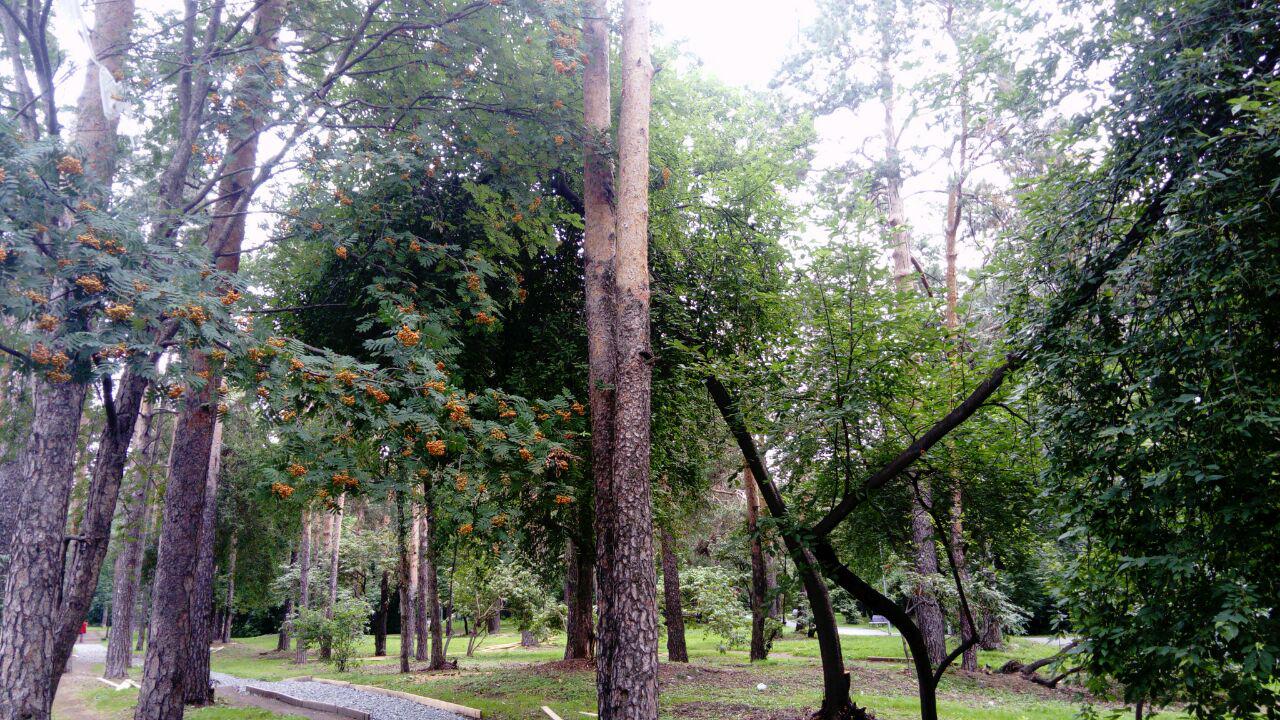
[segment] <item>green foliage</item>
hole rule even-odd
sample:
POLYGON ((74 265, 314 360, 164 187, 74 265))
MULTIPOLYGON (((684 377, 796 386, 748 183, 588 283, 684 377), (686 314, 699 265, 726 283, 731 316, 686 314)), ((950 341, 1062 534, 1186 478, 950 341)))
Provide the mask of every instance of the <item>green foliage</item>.
POLYGON ((720 638, 719 651, 723 653, 730 649, 742 646, 749 638, 750 620, 732 574, 726 569, 714 566, 696 566, 685 569, 681 574, 681 591, 684 614, 702 624, 705 633, 720 638))
POLYGON ((367 621, 371 608, 362 598, 345 598, 338 601, 329 613, 321 610, 301 609, 293 618, 293 630, 298 642, 307 647, 314 646, 328 647, 330 651, 329 661, 339 673, 348 672, 356 663, 358 645, 364 636, 367 621))
POLYGON ((1276 441, 1280 420, 1280 375, 1273 357, 1280 328, 1280 220, 1276 214, 1280 148, 1273 40, 1280 35, 1277 14, 1263 6, 1200 0, 1170 3, 1122 2, 1105 14, 1092 42, 1084 46, 1082 65, 1114 61, 1115 104, 1092 118, 1115 142, 1099 151, 1086 124, 1065 162, 1030 194, 1037 237, 1024 259, 1028 340, 1036 358, 1036 380, 1045 400, 1039 426, 1049 455, 1045 492, 1063 540, 1070 548, 1059 586, 1074 628, 1087 639, 1086 665, 1099 686, 1111 678, 1123 684, 1126 699, 1166 703, 1183 700, 1197 717, 1254 717, 1275 706, 1280 667, 1280 619, 1275 612, 1280 544, 1280 457, 1276 441), (1104 255, 1131 238, 1137 240, 1081 311, 1062 324, 1061 299, 1045 292, 1077 285, 1094 271, 1082 259, 1104 255))

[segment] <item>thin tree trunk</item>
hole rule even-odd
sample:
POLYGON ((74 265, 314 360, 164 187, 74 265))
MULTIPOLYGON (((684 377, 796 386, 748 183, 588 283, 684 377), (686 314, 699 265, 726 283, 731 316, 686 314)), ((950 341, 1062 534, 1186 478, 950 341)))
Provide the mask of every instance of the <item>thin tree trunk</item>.
POLYGON ((434 528, 434 501, 433 484, 429 475, 423 478, 423 503, 421 507, 422 526, 420 530, 420 540, 419 549, 423 562, 419 569, 419 577, 423 594, 431 643, 429 670, 438 670, 446 667, 446 645, 442 634, 441 609, 437 576, 438 566, 436 547, 433 536, 434 528))
POLYGON ((401 624, 400 641, 400 673, 408 673, 410 669, 411 650, 414 633, 413 587, 411 573, 410 550, 411 534, 409 513, 406 509, 406 502, 403 492, 396 492, 398 571, 401 624))
POLYGON ((747 531, 749 539, 752 574, 751 592, 752 624, 750 651, 750 661, 767 660, 771 638, 766 637, 766 622, 769 616, 767 569, 762 545, 759 534, 759 503, 754 479, 749 468, 744 473, 744 486, 746 497, 747 531))
POLYGON ((610 531, 608 546, 612 551, 600 591, 607 599, 601 611, 597 681, 599 713, 602 719, 653 720, 658 714, 656 584, 653 549, 650 468, 651 351, 649 332, 648 214, 650 93, 652 73, 648 0, 627 0, 623 7, 621 68, 623 77, 618 139, 619 146, 616 245, 614 268, 616 387, 614 399, 610 531))
POLYGON ((155 415, 145 411, 140 433, 142 451, 134 485, 124 509, 119 538, 121 544, 114 567, 113 606, 115 610, 116 631, 109 638, 104 676, 109 679, 125 678, 131 665, 132 655, 134 618, 139 579, 138 572, 145 546, 148 500, 151 476, 150 469, 159 446, 155 415))
POLYGON ((233 532, 230 539, 227 575, 227 586, 224 601, 224 616, 219 639, 221 643, 226 644, 230 642, 234 613, 235 585, 237 556, 237 547, 238 539, 237 534, 233 532))
MULTIPOLYGON (((276 651, 281 652, 289 652, 291 640, 289 632, 290 624, 290 620, 294 606, 293 593, 287 593, 283 610, 283 616, 278 634, 277 645, 276 651)), ((298 562, 299 553, 295 545, 295 549, 291 552, 290 565, 291 570, 298 562)))
MULTIPOLYGON (((981 649, 990 651, 1002 649, 1004 645, 1002 623, 996 612, 988 606, 984 606, 982 612, 983 629, 980 644, 981 649)), ((995 587, 995 573, 988 567, 983 570, 984 579, 990 586, 995 587)))
POLYGON ((663 576, 664 600, 664 608, 667 631, 667 653, 669 662, 689 662, 686 642, 678 560, 673 548, 674 540, 667 531, 663 529, 661 541, 661 557, 663 576))
POLYGON ((590 544, 569 539, 566 543, 565 601, 567 610, 565 659, 591 659, 594 655, 594 625, 593 610, 595 569, 594 564, 595 552, 590 544))
POLYGON ((205 495, 200 525, 199 545, 194 578, 194 590, 190 598, 191 625, 184 685, 184 702, 189 705, 204 706, 213 702, 213 692, 210 674, 210 647, 213 636, 213 584, 215 573, 215 548, 217 521, 217 493, 221 462, 222 436, 223 428, 220 420, 215 420, 215 424, 204 491, 205 495))
POLYGON ((616 593, 614 573, 616 499, 613 478, 614 424, 617 357, 615 346, 614 268, 616 249, 616 224, 611 147, 612 117, 610 71, 609 13, 606 0, 585 0, 583 44, 586 56, 583 78, 584 123, 586 138, 584 145, 584 251, 585 318, 588 346, 588 375, 596 532, 597 605, 600 622, 597 649, 597 685, 601 717, 613 717, 604 707, 613 687, 612 651, 606 660, 604 646, 607 638, 611 648, 618 643, 610 603, 616 593))
POLYGON ((430 575, 433 571, 430 555, 430 538, 426 523, 426 509, 420 507, 415 520, 416 554, 416 588, 414 609, 415 613, 415 660, 428 661, 431 655, 429 643, 431 609, 427 589, 430 575))
POLYGON ((420 529, 417 520, 421 509, 415 504, 410 504, 408 511, 407 559, 409 570, 408 589, 410 604, 406 609, 411 619, 408 632, 402 632, 402 643, 407 643, 410 657, 417 660, 418 653, 420 595, 419 584, 419 555, 420 529))
MULTIPOLYGON (((329 529, 327 541, 328 555, 329 585, 326 599, 325 612, 326 618, 332 618, 337 599, 339 572, 339 558, 343 517, 345 508, 345 493, 341 493, 336 501, 337 507, 336 512, 330 512, 327 524, 329 529)), ((331 656, 331 645, 322 642, 320 650, 320 659, 328 661, 331 656)))
POLYGON ((922 503, 928 504, 932 502, 931 490, 925 482, 920 480, 920 496, 912 502, 911 519, 912 540, 915 551, 915 569, 923 577, 913 590, 912 604, 915 621, 924 637, 930 663, 936 666, 947 656, 945 622, 940 603, 924 581, 938 576, 939 570, 932 519, 922 503))
MULTIPOLYGON (((304 509, 302 517, 298 554, 299 562, 299 594, 294 617, 298 616, 305 610, 309 609, 310 599, 310 577, 311 559, 312 513, 311 509, 304 509)), ((295 641, 296 650, 295 657, 295 663, 304 664, 307 660, 307 644, 299 636, 295 641)))
POLYGON ((374 656, 379 657, 386 656, 387 617, 389 610, 389 571, 383 570, 380 581, 378 606, 372 626, 375 640, 375 647, 374 656))

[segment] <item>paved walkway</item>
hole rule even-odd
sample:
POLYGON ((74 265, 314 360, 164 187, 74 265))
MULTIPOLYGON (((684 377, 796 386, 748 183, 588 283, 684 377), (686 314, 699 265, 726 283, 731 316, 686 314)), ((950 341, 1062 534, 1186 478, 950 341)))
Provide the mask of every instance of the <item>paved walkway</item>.
MULTIPOLYGON (((251 704, 262 707, 261 698, 249 694, 247 688, 253 686, 276 691, 292 697, 333 704, 370 713, 372 720, 465 720, 454 713, 429 707, 412 701, 351 688, 307 681, 269 681, 245 679, 214 671, 211 676, 218 687, 220 697, 237 704, 251 704)), ((106 646, 96 639, 75 645, 71 664, 79 671, 86 671, 88 665, 105 662, 106 646)), ((311 717, 334 717, 327 713, 316 713, 294 706, 277 703, 282 709, 273 706, 268 709, 311 717)))

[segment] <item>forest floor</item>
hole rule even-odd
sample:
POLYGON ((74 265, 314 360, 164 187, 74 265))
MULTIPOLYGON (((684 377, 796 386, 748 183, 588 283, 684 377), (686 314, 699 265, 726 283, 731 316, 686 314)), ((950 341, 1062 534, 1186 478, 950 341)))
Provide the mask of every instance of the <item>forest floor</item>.
MULTIPOLYGON (((301 676, 328 677, 424 695, 483 710, 484 717, 500 720, 546 720, 540 706, 547 705, 564 718, 584 719, 595 710, 594 672, 591 664, 562 661, 563 636, 554 637, 535 649, 518 647, 519 634, 503 633, 488 637, 471 658, 464 657, 466 637, 454 638, 448 651, 459 659, 458 671, 398 673, 398 636, 388 636, 388 657, 372 657, 373 639, 366 637, 359 668, 341 675, 316 659, 300 666, 288 655, 274 652, 276 637, 239 638, 213 655, 213 670, 245 678, 272 680, 301 676)), ((688 634, 690 664, 661 663, 660 673, 663 720, 800 720, 821 702, 821 681, 817 642, 792 632, 775 642, 769 661, 750 664, 745 651, 719 652, 717 641, 695 628, 688 634)), ((1087 699, 1078 688, 1047 689, 1018 677, 989 672, 1013 657, 1025 662, 1057 652, 1056 646, 1014 637, 1005 651, 979 653, 980 672, 949 671, 939 691, 941 717, 954 720, 1071 720, 1087 699)), ((841 635, 857 705, 871 708, 881 720, 906 720, 918 717, 914 678, 904 661, 901 639, 890 635, 841 635), (898 661, 872 660, 868 658, 894 658, 898 661)))
MULTIPOLYGON (((459 660, 459 670, 428 673, 418 661, 409 675, 398 674, 399 636, 388 636, 387 657, 373 657, 373 637, 365 637, 359 667, 342 675, 316 659, 299 666, 290 655, 275 652, 275 635, 237 639, 213 652, 213 671, 248 679, 280 680, 302 676, 325 677, 409 692, 481 709, 485 717, 500 720, 547 720, 540 707, 547 705, 565 719, 585 720, 595 709, 594 668, 588 663, 562 661, 564 636, 556 636, 536 648, 520 648, 517 633, 501 633, 487 637, 470 658, 465 657, 466 637, 454 638, 448 651, 459 660)), ((821 699, 820 665, 816 640, 790 632, 775 642, 769 661, 750 664, 744 650, 719 651, 718 641, 695 627, 688 634, 690 664, 661 663, 660 674, 662 720, 804 720, 821 699)), ((940 716, 947 720, 1073 720, 1088 697, 1078 688, 1048 689, 1017 677, 990 672, 1012 658, 1026 662, 1053 654, 1059 648, 1041 638, 1012 638, 1004 651, 979 653, 979 673, 949 670, 939 690, 940 716)), ((903 658, 902 642, 896 635, 841 634, 857 705, 870 708, 880 720, 914 720, 918 715, 914 678, 903 658)), ((129 720, 137 690, 115 691, 99 682, 103 644, 91 633, 88 645, 65 680, 54 710, 54 720, 129 720)), ((220 688, 217 705, 188 712, 189 720, 336 720, 331 716, 220 688)), ((140 678, 140 662, 135 661, 131 677, 140 678)), ((1117 706, 1094 701, 1095 705, 1117 710, 1117 706)), ((1161 713, 1159 717, 1173 719, 1182 715, 1161 713)))

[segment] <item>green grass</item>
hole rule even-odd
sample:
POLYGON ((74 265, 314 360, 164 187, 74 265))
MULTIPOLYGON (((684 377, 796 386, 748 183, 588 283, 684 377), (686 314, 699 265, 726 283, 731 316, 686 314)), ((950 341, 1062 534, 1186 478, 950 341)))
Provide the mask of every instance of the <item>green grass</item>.
MULTIPOLYGON (((133 709, 137 702, 138 691, 132 688, 125 690, 116 690, 105 687, 89 689, 82 697, 88 706, 94 709, 99 716, 113 720, 127 720, 132 717, 133 709)), ((183 716, 192 720, 306 720, 302 716, 277 714, 264 709, 248 707, 234 707, 223 704, 216 704, 208 707, 188 709, 183 716)))
MULTIPOLYGON (((481 709, 487 719, 518 720, 546 719, 539 707, 549 705, 565 718, 595 710, 594 672, 590 666, 567 667, 556 663, 562 657, 564 637, 556 636, 539 648, 485 649, 519 641, 518 634, 503 633, 488 638, 471 659, 465 657, 465 638, 455 638, 448 651, 461 662, 459 672, 398 674, 399 637, 388 636, 388 657, 372 659, 373 639, 367 636, 361 646, 362 664, 343 676, 315 660, 301 666, 274 653, 276 636, 241 638, 213 655, 213 669, 242 677, 274 680, 305 675, 335 678, 425 695, 481 709)), ((804 710, 817 707, 822 697, 817 641, 790 632, 776 642, 770 660, 751 665, 744 651, 717 652, 718 641, 695 628, 687 634, 691 662, 688 666, 663 663, 661 677, 662 718, 699 718, 801 717, 804 710)), ((998 675, 963 676, 949 673, 939 690, 941 717, 960 720, 1072 720, 1079 707, 1078 699, 1066 692, 1051 692, 1025 681, 998 675)), ((851 673, 856 703, 873 709, 884 720, 905 720, 918 717, 914 680, 905 663, 867 662, 868 657, 903 657, 901 640, 895 636, 842 636, 842 645, 851 673)), ((1058 648, 1014 638, 1005 651, 979 654, 979 665, 998 667, 1012 657, 1026 661, 1053 654, 1058 648)))

